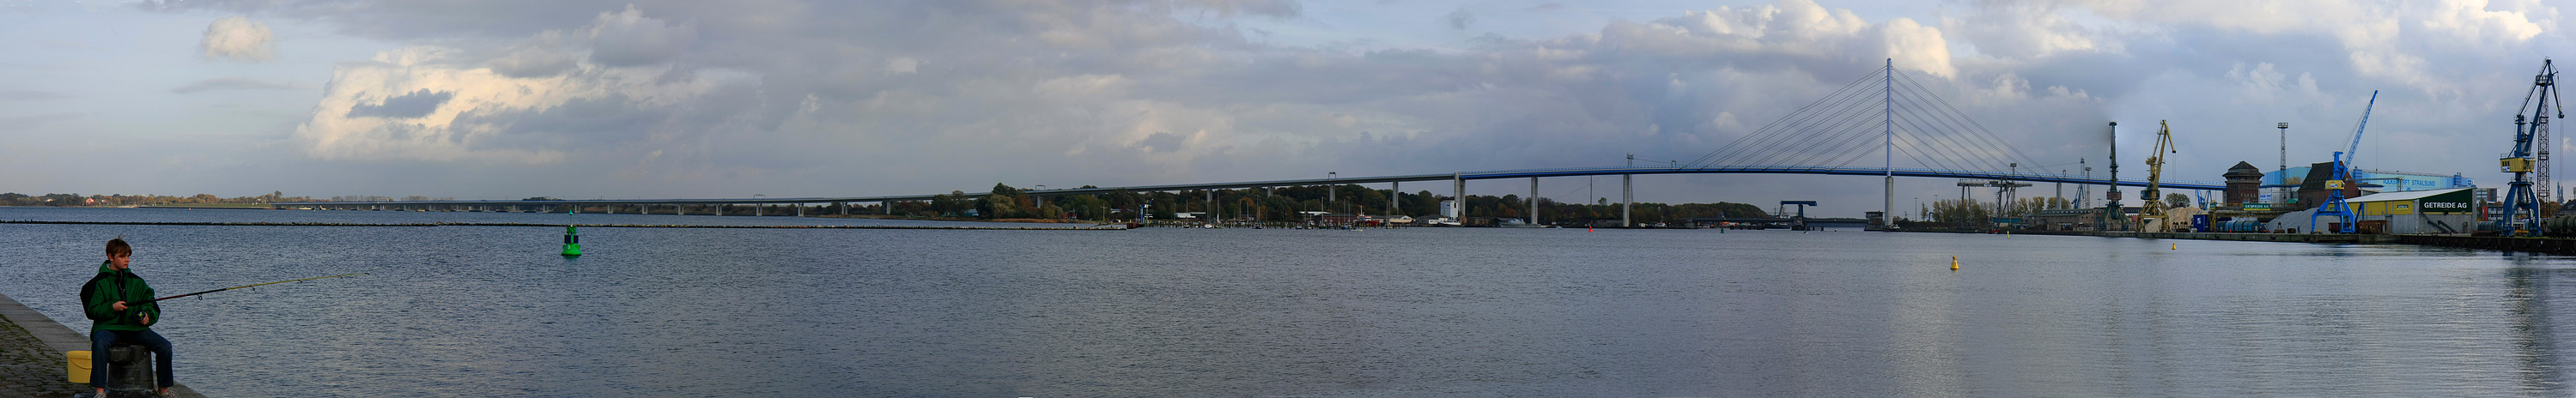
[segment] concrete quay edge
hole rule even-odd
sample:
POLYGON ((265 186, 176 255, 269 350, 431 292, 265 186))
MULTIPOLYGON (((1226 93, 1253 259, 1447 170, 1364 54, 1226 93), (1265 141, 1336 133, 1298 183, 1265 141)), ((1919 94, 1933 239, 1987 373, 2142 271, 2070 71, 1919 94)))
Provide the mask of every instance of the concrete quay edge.
MULTIPOLYGON (((28 331, 49 347, 59 352, 91 350, 91 342, 86 337, 13 299, 0 293, 0 316, 28 331)), ((182 384, 174 384, 171 388, 171 395, 177 398, 206 398, 202 395, 182 384)))

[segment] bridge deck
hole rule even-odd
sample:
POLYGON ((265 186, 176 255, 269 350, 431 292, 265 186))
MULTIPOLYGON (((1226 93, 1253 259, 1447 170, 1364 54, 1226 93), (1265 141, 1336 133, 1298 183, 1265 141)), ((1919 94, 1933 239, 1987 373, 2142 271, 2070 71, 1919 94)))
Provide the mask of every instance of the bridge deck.
MULTIPOLYGON (((1345 178, 1280 180, 1120 187, 1029 190, 1031 194, 1047 195, 1107 193, 1122 190, 1137 192, 1248 188, 1430 181, 1657 174, 1802 174, 1954 178, 2105 185, 2115 183, 2109 179, 2045 174, 2016 174, 1996 172, 1896 168, 1781 166, 1693 166, 1689 167, 1601 167, 1494 171, 1345 178)), ((644 199, 546 200, 383 201, 329 202, 279 202, 276 206, 427 205, 499 206, 516 205, 693 205, 786 204, 901 201, 925 201, 944 194, 887 196, 774 198, 644 199)), ((2184 190, 2222 190, 2224 183, 2192 181, 2162 181, 2161 187, 2184 190)), ((2143 180, 2119 180, 2117 185, 2143 188, 2148 183, 2143 180)), ((968 196, 983 196, 990 192, 967 193, 968 196)))

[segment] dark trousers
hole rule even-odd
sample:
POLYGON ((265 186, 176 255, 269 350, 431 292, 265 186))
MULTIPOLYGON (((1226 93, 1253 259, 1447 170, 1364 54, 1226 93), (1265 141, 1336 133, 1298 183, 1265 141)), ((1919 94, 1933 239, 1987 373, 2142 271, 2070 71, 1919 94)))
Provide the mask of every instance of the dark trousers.
POLYGON ((152 353, 156 369, 157 387, 166 388, 174 385, 172 365, 173 347, 170 342, 155 332, 147 329, 138 331, 123 331, 95 330, 91 333, 93 365, 93 374, 90 380, 95 387, 113 390, 117 387, 109 384, 114 380, 108 372, 109 357, 108 350, 121 342, 141 345, 147 347, 152 353))

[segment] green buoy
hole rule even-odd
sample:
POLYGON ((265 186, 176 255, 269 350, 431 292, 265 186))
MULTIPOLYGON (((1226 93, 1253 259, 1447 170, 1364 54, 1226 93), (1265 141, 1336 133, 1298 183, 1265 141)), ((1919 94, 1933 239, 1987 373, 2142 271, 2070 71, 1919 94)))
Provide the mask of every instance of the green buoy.
POLYGON ((567 257, 576 257, 582 255, 581 248, 578 239, 576 227, 571 225, 567 225, 567 230, 564 239, 563 249, 561 255, 567 257))

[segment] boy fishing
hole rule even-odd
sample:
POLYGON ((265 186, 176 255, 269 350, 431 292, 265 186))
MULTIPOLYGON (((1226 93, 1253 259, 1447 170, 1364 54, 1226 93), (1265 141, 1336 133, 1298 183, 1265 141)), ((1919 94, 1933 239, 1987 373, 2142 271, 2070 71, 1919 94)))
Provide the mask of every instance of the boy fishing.
POLYGON ((107 241, 106 250, 107 260, 101 265, 96 276, 82 286, 81 296, 86 316, 94 321, 90 338, 92 342, 92 383, 98 390, 98 397, 106 397, 114 379, 107 374, 108 350, 119 342, 138 343, 148 348, 154 356, 158 395, 168 396, 170 387, 174 384, 172 366, 172 343, 148 328, 159 318, 160 312, 154 301, 154 291, 144 280, 129 269, 132 249, 121 237, 107 241))

